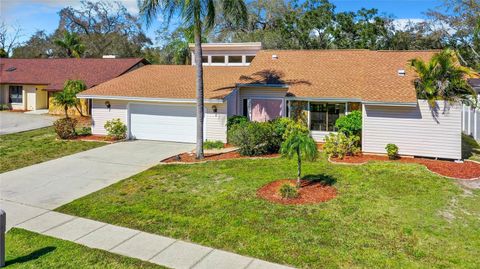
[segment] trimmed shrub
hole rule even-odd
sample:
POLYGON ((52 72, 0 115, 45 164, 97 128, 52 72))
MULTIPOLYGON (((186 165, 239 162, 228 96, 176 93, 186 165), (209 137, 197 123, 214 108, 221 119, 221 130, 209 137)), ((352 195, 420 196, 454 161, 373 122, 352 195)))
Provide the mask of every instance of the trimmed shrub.
POLYGON ((116 139, 116 140, 125 139, 126 137, 127 128, 125 124, 123 124, 119 118, 117 118, 106 122, 104 126, 104 127, 107 132, 108 137, 116 139))
POLYGON ((387 144, 385 148, 387 152, 387 154, 390 160, 394 160, 398 158, 398 151, 399 149, 397 145, 393 144, 387 144))
POLYGON ((361 135, 362 125, 362 112, 360 111, 354 111, 346 115, 342 116, 338 118, 335 124, 335 126, 338 130, 338 131, 343 133, 347 135, 348 136, 353 136, 351 135, 359 136, 361 135))
POLYGON ((231 128, 233 125, 242 123, 247 122, 248 122, 248 117, 244 116, 236 115, 234 116, 232 116, 227 119, 227 130, 231 128))
POLYGON ((294 186, 292 184, 286 183, 282 185, 279 190, 280 196, 285 199, 291 199, 296 198, 299 196, 298 189, 294 186))
POLYGON ((212 141, 206 140, 203 145, 204 149, 220 149, 224 148, 225 145, 224 144, 222 141, 212 141))
POLYGON ((82 127, 78 132, 77 130, 77 134, 80 136, 85 136, 90 135, 92 134, 91 129, 90 127, 82 127))
POLYGON ((234 124, 228 132, 229 142, 238 147, 239 147, 239 154, 246 156, 256 156, 265 154, 278 153, 282 140, 281 136, 276 133, 272 122, 242 122, 244 123, 234 124))
POLYGON ((360 151, 358 144, 361 138, 357 136, 348 136, 343 133, 339 133, 337 134, 333 133, 325 136, 325 143, 323 147, 324 152, 331 157, 337 157, 341 159, 348 155, 354 155, 359 153, 360 151))
POLYGON ((289 118, 285 117, 281 117, 271 121, 274 127, 275 133, 280 137, 282 142, 288 137, 288 131, 291 126, 295 125, 295 121, 289 118))
POLYGON ((61 139, 66 139, 73 138, 77 136, 75 129, 76 126, 78 121, 76 119, 70 118, 62 118, 57 120, 56 120, 53 125, 56 133, 61 139))

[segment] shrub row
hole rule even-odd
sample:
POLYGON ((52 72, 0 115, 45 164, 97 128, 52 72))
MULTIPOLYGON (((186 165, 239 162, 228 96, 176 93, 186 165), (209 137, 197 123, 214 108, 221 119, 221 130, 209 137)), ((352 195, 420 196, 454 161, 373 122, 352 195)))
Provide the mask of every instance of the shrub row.
POLYGON ((281 145, 284 140, 286 129, 287 131, 287 126, 293 122, 291 119, 285 118, 281 118, 267 122, 249 122, 242 118, 237 117, 234 122, 229 125, 228 132, 228 142, 238 147, 239 147, 239 154, 246 156, 255 156, 267 154, 278 153, 281 145))

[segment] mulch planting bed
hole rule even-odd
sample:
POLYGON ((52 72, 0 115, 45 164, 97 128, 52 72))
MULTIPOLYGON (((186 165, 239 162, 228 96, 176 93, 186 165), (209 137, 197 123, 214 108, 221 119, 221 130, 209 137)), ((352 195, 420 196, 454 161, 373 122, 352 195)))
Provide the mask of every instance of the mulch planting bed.
POLYGON ((336 197, 337 191, 335 187, 326 184, 321 182, 310 181, 306 180, 302 180, 301 188, 299 190, 299 195, 297 198, 285 199, 280 196, 279 190, 283 184, 288 183, 295 185, 296 180, 283 179, 285 180, 278 180, 270 183, 264 186, 257 191, 258 196, 271 202, 290 205, 314 204, 328 201, 336 197))
MULTIPOLYGON (((396 162, 411 163, 416 163, 425 165, 431 172, 437 173, 443 176, 459 179, 464 179, 471 180, 480 178, 480 164, 472 161, 464 161, 464 163, 458 163, 451 161, 437 160, 421 158, 410 158, 406 157, 392 161, 396 162)), ((346 156, 343 160, 336 158, 331 158, 332 162, 342 163, 361 164, 365 163, 369 161, 390 161, 387 156, 371 155, 359 155, 357 156, 346 156)))
POLYGON ((168 163, 191 163, 207 161, 222 160, 234 159, 255 158, 266 158, 279 157, 279 154, 275 154, 263 155, 257 157, 241 156, 236 150, 231 152, 211 154, 205 154, 205 159, 201 160, 196 159, 196 155, 190 152, 177 155, 170 157, 161 162, 168 163))

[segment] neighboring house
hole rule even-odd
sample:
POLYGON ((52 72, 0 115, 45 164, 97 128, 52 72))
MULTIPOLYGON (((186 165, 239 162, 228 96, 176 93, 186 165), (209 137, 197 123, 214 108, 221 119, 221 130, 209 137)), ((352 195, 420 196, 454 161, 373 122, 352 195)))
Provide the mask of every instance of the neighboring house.
MULTIPOLYGON (((0 61, 0 104, 8 105, 10 109, 17 110, 27 110, 31 111, 43 109, 49 109, 52 114, 56 110, 51 101, 52 97, 54 93, 63 90, 63 86, 66 80, 73 79, 83 80, 89 88, 119 76, 144 65, 149 64, 145 59, 139 58, 116 59, 112 58, 91 59, 18 59, 2 58, 0 61)), ((88 113, 88 108, 84 105, 83 109, 88 113)), ((63 108, 59 111, 63 114, 63 108)))
MULTIPOLYGON (((363 110, 362 148, 365 152, 384 153, 386 144, 395 143, 400 147, 400 154, 455 159, 461 159, 461 107, 451 107, 438 101, 438 107, 432 110, 425 100, 417 100, 413 81, 416 77, 414 71, 408 68, 408 60, 419 57, 427 61, 436 51, 307 50, 261 50, 257 43, 243 45, 241 51, 238 44, 205 44, 207 58, 204 62, 205 104, 205 139, 226 141, 226 118, 235 115, 244 115, 255 121, 264 121, 283 116, 302 115, 308 125, 315 140, 321 143, 327 134, 335 131, 335 120, 354 110, 363 110), (235 61, 238 65, 230 66, 231 55, 237 57, 235 61)), ((104 124, 108 119, 119 118, 127 125, 129 138, 186 142, 195 142, 196 135, 195 104, 195 66, 168 66, 150 65, 103 83, 80 94, 79 98, 92 99, 93 134, 105 134, 104 124)))

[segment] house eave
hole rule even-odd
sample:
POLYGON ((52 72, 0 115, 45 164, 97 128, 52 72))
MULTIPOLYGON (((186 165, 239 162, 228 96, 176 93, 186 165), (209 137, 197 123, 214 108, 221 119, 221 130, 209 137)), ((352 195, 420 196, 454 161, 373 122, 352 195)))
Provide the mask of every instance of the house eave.
POLYGON ((323 102, 361 102, 361 99, 357 98, 339 98, 319 97, 287 97, 284 99, 291 101, 304 101, 323 102))
POLYGON ((236 86, 236 88, 276 88, 287 89, 289 88, 288 85, 282 84, 264 84, 260 83, 254 84, 245 84, 237 83, 236 86))
POLYGON ((418 105, 417 102, 393 102, 375 101, 362 101, 362 104, 366 105, 379 106, 388 106, 405 107, 415 107, 418 105))
MULTIPOLYGON (((196 99, 174 98, 162 98, 140 97, 118 96, 93 95, 83 95, 81 94, 76 96, 81 99, 102 99, 117 100, 134 101, 157 102, 180 103, 196 103, 196 99)), ((205 99, 205 103, 210 103, 217 104, 224 103, 224 99, 214 98, 216 99, 205 99)))

